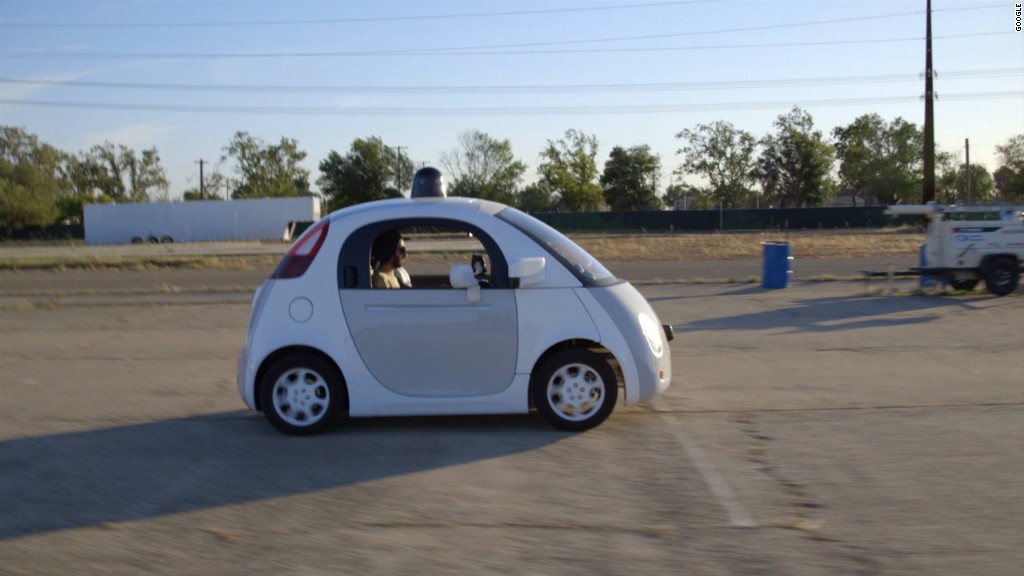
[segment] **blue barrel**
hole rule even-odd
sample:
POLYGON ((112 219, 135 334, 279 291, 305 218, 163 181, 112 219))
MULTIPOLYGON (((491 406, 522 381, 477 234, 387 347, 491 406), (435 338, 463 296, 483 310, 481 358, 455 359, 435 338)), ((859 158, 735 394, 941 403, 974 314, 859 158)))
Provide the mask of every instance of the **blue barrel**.
POLYGON ((764 255, 762 287, 768 289, 781 289, 787 287, 791 270, 791 263, 793 258, 790 254, 790 245, 786 242, 762 242, 764 255))

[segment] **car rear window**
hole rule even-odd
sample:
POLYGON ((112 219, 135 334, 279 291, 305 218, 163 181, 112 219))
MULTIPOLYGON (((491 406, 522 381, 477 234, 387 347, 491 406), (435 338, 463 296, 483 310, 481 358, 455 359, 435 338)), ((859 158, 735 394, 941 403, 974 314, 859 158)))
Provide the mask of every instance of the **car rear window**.
POLYGON ((535 241, 572 272, 583 285, 589 287, 605 286, 617 283, 620 281, 596 259, 567 237, 545 223, 525 213, 513 208, 507 208, 495 215, 518 229, 535 241))

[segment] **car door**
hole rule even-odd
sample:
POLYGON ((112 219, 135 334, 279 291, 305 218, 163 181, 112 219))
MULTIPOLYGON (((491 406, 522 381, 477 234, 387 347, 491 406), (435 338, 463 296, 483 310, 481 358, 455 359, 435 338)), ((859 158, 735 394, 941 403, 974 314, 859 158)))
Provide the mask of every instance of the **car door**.
POLYGON ((344 246, 339 264, 339 292, 348 327, 361 360, 378 383, 395 393, 417 397, 468 397, 494 394, 505 390, 513 380, 517 358, 518 328, 515 296, 509 286, 506 263, 496 244, 480 229, 461 222, 408 219, 375 224, 354 232, 344 246), (477 244, 492 266, 479 298, 471 298, 467 290, 441 286, 435 276, 428 287, 417 287, 417 278, 424 279, 428 276, 413 274, 413 289, 370 289, 367 255, 374 238, 385 229, 396 228, 418 231, 408 237, 409 261, 430 257, 434 271, 441 270, 460 261, 469 265, 472 255, 462 249, 449 253, 442 247, 432 246, 432 231, 443 230, 448 238, 454 233, 477 244), (438 264, 428 250, 437 250, 450 255, 438 264))

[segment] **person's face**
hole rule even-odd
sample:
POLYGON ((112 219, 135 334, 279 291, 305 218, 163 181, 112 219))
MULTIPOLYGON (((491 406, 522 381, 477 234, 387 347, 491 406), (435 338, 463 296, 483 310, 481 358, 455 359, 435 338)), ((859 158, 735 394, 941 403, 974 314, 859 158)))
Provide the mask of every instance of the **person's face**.
POLYGON ((400 240, 399 244, 394 255, 393 254, 392 263, 396 268, 402 266, 406 257, 406 249, 404 240, 400 240))

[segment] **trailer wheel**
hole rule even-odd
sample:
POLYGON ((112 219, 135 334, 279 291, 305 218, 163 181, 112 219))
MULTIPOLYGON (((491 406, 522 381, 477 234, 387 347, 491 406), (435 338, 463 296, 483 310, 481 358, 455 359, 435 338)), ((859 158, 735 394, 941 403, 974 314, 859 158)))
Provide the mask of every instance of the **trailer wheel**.
POLYGON ((972 291, 979 284, 979 280, 975 278, 970 279, 956 280, 951 280, 950 284, 955 290, 968 291, 972 291))
POLYGON ((991 293, 997 296, 1004 296, 1013 292, 1017 287, 1019 279, 1019 267, 1016 259, 1003 256, 990 259, 985 267, 984 276, 986 287, 991 293))

